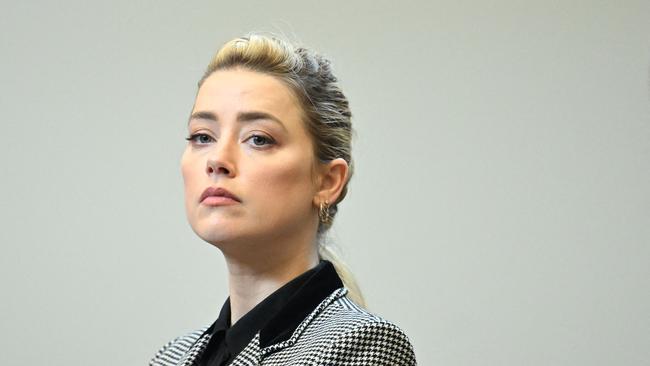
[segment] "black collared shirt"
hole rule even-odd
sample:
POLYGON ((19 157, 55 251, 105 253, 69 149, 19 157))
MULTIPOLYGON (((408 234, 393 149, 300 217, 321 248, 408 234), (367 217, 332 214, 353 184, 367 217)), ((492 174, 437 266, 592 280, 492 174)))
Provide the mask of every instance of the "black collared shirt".
POLYGON ((295 278, 271 294, 242 317, 232 327, 230 321, 230 299, 228 298, 222 307, 218 318, 205 332, 211 334, 211 338, 197 364, 199 366, 221 366, 229 364, 245 347, 252 340, 256 333, 260 330, 260 344, 261 348, 289 339, 295 330, 308 314, 312 312, 322 301, 334 291, 343 285, 331 262, 322 259, 318 265, 295 278))

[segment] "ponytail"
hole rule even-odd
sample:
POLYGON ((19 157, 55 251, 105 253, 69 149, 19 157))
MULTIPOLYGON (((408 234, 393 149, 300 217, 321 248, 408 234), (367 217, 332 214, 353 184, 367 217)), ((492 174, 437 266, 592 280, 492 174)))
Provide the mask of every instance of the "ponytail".
POLYGON ((330 261, 334 266, 335 269, 342 281, 344 285, 348 290, 348 298, 360 306, 365 308, 366 306, 365 300, 356 280, 349 268, 341 258, 340 256, 331 246, 324 243, 318 243, 318 250, 319 258, 330 261))

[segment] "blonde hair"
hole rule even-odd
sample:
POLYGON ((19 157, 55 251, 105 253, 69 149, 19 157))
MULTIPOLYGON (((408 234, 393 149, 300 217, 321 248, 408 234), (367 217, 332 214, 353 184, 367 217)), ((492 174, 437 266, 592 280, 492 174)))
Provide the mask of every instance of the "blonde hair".
MULTIPOLYGON (((198 84, 199 88, 214 71, 240 67, 246 69, 274 76, 286 83, 299 99, 305 115, 305 124, 314 144, 314 155, 322 164, 341 157, 348 163, 349 169, 348 177, 336 202, 330 203, 329 210, 330 217, 334 218, 338 209, 337 205, 346 197, 348 184, 353 172, 353 163, 351 155, 351 142, 353 131, 348 100, 342 92, 331 70, 330 61, 318 54, 305 48, 295 46, 289 42, 278 37, 254 33, 234 39, 222 46, 212 59, 198 84)), ((334 249, 325 243, 322 236, 331 226, 331 220, 327 223, 320 222, 317 230, 319 258, 331 261, 349 292, 348 297, 361 306, 365 306, 365 301, 357 283, 349 269, 334 249)))

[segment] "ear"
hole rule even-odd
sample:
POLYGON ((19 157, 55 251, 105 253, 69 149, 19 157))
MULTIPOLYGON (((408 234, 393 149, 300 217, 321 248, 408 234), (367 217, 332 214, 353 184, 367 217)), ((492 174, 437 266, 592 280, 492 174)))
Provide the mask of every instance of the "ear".
POLYGON ((324 164, 318 169, 317 190, 313 200, 316 207, 320 206, 320 203, 326 200, 332 205, 339 197, 348 177, 349 169, 348 163, 343 158, 336 158, 326 164, 324 164))

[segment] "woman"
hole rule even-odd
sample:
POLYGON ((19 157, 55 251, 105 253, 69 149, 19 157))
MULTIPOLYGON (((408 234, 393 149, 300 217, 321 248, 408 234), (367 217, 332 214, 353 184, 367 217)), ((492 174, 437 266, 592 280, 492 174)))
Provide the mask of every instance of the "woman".
POLYGON ((322 234, 330 227, 339 202, 345 197, 352 170, 351 147, 351 115, 346 98, 337 85, 327 60, 310 51, 274 37, 253 34, 227 43, 215 55, 202 79, 188 124, 188 144, 181 160, 188 221, 196 234, 223 252, 228 270, 229 295, 217 319, 212 325, 172 340, 155 355, 151 365, 416 365, 413 349, 407 337, 397 326, 365 310, 363 298, 348 271, 332 251, 320 243, 322 234))

